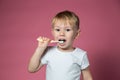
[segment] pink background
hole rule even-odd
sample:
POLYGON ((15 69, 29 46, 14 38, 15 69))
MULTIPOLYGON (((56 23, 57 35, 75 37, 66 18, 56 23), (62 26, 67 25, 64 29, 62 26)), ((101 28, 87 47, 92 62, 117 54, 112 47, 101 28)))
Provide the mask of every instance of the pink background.
POLYGON ((80 36, 78 40, 76 40, 75 45, 85 50, 87 50, 89 58, 91 65, 91 69, 94 80, 120 80, 120 1, 118 0, 66 0, 0 0, 0 80, 45 80, 45 67, 42 68, 42 70, 34 74, 27 72, 27 68, 28 62, 35 49, 37 45, 37 43, 36 39, 39 35, 44 36, 46 36, 52 38, 50 30, 51 24, 51 19, 57 12, 65 10, 70 10, 75 12, 80 18, 81 22, 80 26, 82 31, 80 36))

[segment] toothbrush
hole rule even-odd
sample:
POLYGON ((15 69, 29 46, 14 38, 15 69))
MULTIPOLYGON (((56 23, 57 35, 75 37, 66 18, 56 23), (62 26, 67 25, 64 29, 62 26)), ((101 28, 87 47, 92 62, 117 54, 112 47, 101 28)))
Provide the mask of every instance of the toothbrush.
MULTIPOLYGON (((51 40, 50 43, 64 43, 64 41, 61 41, 51 40)), ((37 39, 37 41, 43 42, 43 40, 41 39, 37 39)))
POLYGON ((59 41, 51 40, 50 43, 64 43, 64 41, 59 41))

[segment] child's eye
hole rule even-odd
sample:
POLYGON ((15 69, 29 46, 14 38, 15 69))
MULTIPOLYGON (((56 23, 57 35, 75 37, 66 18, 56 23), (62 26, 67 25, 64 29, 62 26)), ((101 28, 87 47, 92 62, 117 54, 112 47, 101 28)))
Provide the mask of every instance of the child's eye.
POLYGON ((68 32, 72 29, 66 29, 67 33, 68 32))
POLYGON ((55 29, 56 31, 60 31, 60 29, 55 29))

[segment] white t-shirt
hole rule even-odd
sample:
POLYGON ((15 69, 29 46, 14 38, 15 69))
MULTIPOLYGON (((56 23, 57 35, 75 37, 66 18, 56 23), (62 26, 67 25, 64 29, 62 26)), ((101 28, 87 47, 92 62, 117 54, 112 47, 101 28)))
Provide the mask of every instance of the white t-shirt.
POLYGON ((88 67, 89 66, 89 62, 87 56, 86 51, 81 50, 80 48, 76 48, 74 51, 70 52, 62 52, 57 49, 57 47, 50 47, 46 52, 46 54, 42 57, 41 62, 42 64, 46 64, 47 65, 46 70, 46 80, 80 80, 80 78, 81 70, 82 70, 88 67))

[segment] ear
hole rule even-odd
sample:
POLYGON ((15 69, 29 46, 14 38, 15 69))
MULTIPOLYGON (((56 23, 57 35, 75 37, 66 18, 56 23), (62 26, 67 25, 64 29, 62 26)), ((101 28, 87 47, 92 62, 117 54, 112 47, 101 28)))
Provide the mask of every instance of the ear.
POLYGON ((80 29, 78 30, 77 31, 75 38, 76 39, 79 37, 80 33, 80 29))

